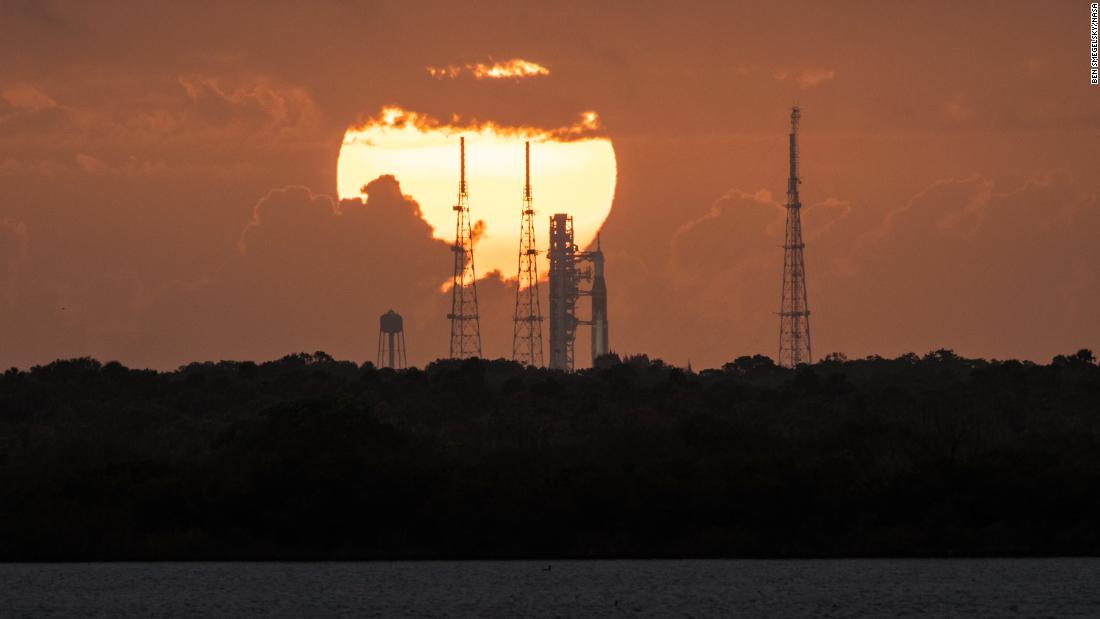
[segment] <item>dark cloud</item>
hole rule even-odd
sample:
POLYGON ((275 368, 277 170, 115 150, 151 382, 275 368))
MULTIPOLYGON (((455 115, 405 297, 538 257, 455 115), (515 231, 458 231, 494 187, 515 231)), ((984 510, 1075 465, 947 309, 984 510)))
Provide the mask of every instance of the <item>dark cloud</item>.
POLYGON ((417 203, 401 194, 399 182, 391 176, 383 176, 366 185, 367 200, 336 200, 303 187, 289 187, 271 191, 255 205, 253 218, 243 231, 239 243, 240 254, 230 260, 211 283, 187 292, 184 302, 199 307, 207 319, 189 326, 197 330, 221 329, 227 332, 204 340, 204 349, 190 353, 203 358, 238 355, 241 349, 265 357, 277 356, 287 349, 322 349, 356 359, 370 358, 379 315, 392 308, 404 316, 410 344, 409 357, 423 363, 437 350, 427 346, 440 338, 425 337, 442 318, 434 313, 434 304, 447 277, 451 255, 448 244, 431 239, 431 228, 420 218, 417 203))
MULTIPOLYGON (((1100 218, 1100 201, 1071 175, 1057 172, 1029 178, 1008 189, 981 175, 934 181, 867 229, 853 228, 853 204, 832 198, 804 207, 803 217, 811 311, 819 353, 847 348, 849 352, 893 354, 941 346, 976 354, 1011 357, 1016 346, 1027 346, 1040 359, 1072 347, 1088 320, 1085 308, 1100 301, 1100 276, 1093 267, 1100 253, 1086 238, 1100 218)), ((770 193, 733 191, 720 200, 703 217, 683 225, 674 235, 669 287, 675 291, 681 313, 706 331, 723 333, 727 349, 748 343, 769 350, 778 298, 782 259, 783 211, 770 193)), ((696 347, 705 356, 708 344, 700 341, 696 347)))
MULTIPOLYGON (((366 185, 368 199, 337 201, 299 186, 273 190, 259 200, 239 237, 239 251, 227 256, 219 269, 193 280, 152 281, 130 275, 102 275, 80 285, 54 285, 37 281, 31 299, 22 294, 17 309, 25 322, 37 313, 39 329, 65 333, 66 345, 56 348, 66 354, 92 354, 166 368, 193 359, 278 357, 290 350, 327 350, 353 359, 372 359, 378 316, 391 308, 403 314, 409 331, 410 359, 422 364, 445 353, 445 313, 437 309, 449 271, 451 254, 448 244, 433 239, 416 203, 401 194, 400 185, 392 176, 383 176, 366 185)), ((7 265, 4 292, 10 297, 14 275, 26 254, 23 227, 4 219, 0 229, 0 256, 7 265)), ((40 361, 38 342, 29 338, 5 347, 3 362, 40 361)))
POLYGON ((179 83, 192 105, 186 110, 191 117, 216 126, 247 124, 278 133, 305 131, 317 129, 319 112, 309 93, 300 87, 279 86, 266 79, 258 79, 236 84, 225 84, 218 79, 207 77, 180 77, 179 83))
POLYGON ((719 199, 704 216, 684 224, 672 235, 673 259, 672 264, 678 280, 710 279, 717 272, 739 267, 745 262, 769 257, 776 252, 776 239, 782 239, 784 210, 782 206, 774 200, 770 192, 762 190, 752 194, 735 189, 719 199))
POLYGON ((487 225, 486 227, 484 220, 478 219, 471 228, 471 242, 476 245, 477 241, 485 234, 487 225))
MULTIPOLYGON (((694 337, 695 363, 716 365, 731 355, 752 354, 752 350, 771 352, 777 337, 775 315, 779 302, 783 254, 782 246, 786 213, 783 205, 771 192, 732 190, 715 202, 706 214, 681 226, 673 236, 668 285, 679 301, 680 323, 695 325, 709 337, 694 337)), ((807 244, 807 266, 811 283, 817 283, 826 274, 822 258, 829 255, 837 237, 844 234, 844 220, 852 208, 846 201, 832 198, 803 206, 803 237, 807 244)), ((811 286, 811 308, 816 290, 811 286)))
POLYGON ((854 247, 849 260, 854 272, 838 283, 838 289, 856 300, 863 332, 876 341, 893 342, 894 350, 922 350, 929 342, 974 353, 1011 357, 1016 346, 1026 346, 1042 359, 1074 346, 1082 331, 1078 325, 1087 320, 1084 308, 1097 302, 1100 277, 1092 266, 1100 254, 1087 240, 1087 226, 1100 220, 1100 201, 1083 189, 1071 175, 1056 174, 1034 177, 1007 189, 981 175, 936 181, 887 216, 881 226, 865 235, 854 247))
POLYGON ((47 0, 1 0, 0 5, 0 15, 4 15, 10 19, 20 21, 33 27, 42 27, 54 29, 64 28, 68 25, 68 21, 61 11, 57 9, 54 2, 47 0))

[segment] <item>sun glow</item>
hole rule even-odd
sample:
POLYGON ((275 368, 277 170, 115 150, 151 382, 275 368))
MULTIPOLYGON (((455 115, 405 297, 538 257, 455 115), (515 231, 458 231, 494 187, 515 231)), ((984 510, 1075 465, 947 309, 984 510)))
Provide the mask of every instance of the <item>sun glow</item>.
MULTIPOLYGON (((596 135, 599 125, 595 112, 585 112, 578 124, 559 128, 505 127, 489 123, 472 126, 442 124, 428 117, 390 106, 362 127, 348 129, 339 155, 337 175, 338 192, 341 198, 361 197, 361 187, 380 175, 393 174, 401 184, 402 192, 419 202, 423 217, 434 229, 434 236, 449 243, 454 241, 455 216, 452 207, 456 203, 459 175, 459 135, 466 137, 466 170, 472 220, 485 222, 483 231, 475 246, 475 265, 478 276, 497 269, 510 279, 516 276, 524 170, 524 140, 531 141, 531 179, 539 248, 546 249, 549 215, 563 211, 573 216, 575 239, 582 248, 592 242, 611 209, 616 183, 616 160, 610 139, 596 135)), ((448 277, 449 265, 441 265, 441 280, 448 277)), ((545 274, 547 266, 542 260, 539 271, 545 274)))
POLYGON ((461 65, 450 65, 438 67, 426 67, 427 72, 433 77, 440 79, 448 78, 453 79, 464 73, 470 74, 478 80, 485 79, 522 78, 546 76, 550 74, 548 69, 536 63, 520 59, 513 59, 489 64, 482 63, 461 65))

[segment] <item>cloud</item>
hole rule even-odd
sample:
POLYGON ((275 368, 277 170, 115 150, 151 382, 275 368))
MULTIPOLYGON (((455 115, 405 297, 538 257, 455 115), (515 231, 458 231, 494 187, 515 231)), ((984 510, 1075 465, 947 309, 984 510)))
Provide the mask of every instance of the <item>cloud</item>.
POLYGON ((430 115, 408 110, 396 105, 389 105, 384 107, 374 116, 348 129, 345 139, 345 144, 371 144, 370 138, 363 135, 373 128, 400 129, 406 127, 413 127, 421 131, 440 131, 454 133, 487 131, 502 136, 508 136, 520 139, 556 141, 561 142, 588 139, 604 134, 597 112, 591 110, 582 112, 576 123, 554 127, 545 127, 530 125, 504 125, 491 121, 482 121, 472 118, 463 118, 454 114, 449 120, 444 121, 430 115))
MULTIPOLYGON (((0 153, 0 173, 41 176, 84 175, 125 177, 192 178, 211 180, 241 179, 271 172, 269 167, 281 152, 292 158, 327 150, 323 116, 308 90, 267 78, 218 78, 199 76, 152 80, 146 93, 113 99, 109 104, 91 103, 85 98, 69 95, 64 103, 30 83, 0 84, 0 153)), ((314 182, 316 177, 291 176, 285 180, 293 182, 314 182)), ((267 177, 258 186, 268 186, 272 181, 267 177)))
POLYGON ((804 240, 811 242, 829 234, 837 223, 850 215, 852 207, 849 201, 829 197, 822 201, 803 207, 803 211, 801 216, 804 232, 803 231, 804 240))
POLYGON ((21 152, 30 140, 57 138, 56 134, 70 133, 78 129, 78 119, 69 108, 58 104, 56 100, 29 83, 20 82, 4 86, 0 92, 0 145, 14 138, 20 141, 10 144, 10 150, 13 154, 21 152))
POLYGON ((517 58, 505 61, 500 61, 489 64, 480 63, 474 64, 438 66, 425 67, 428 74, 439 79, 453 79, 464 74, 473 76, 476 80, 489 79, 519 79, 548 76, 550 72, 547 68, 537 63, 517 58))
POLYGON ((0 13, 35 26, 54 28, 68 26, 68 20, 55 9, 54 3, 47 0, 6 0, 0 3, 0 13))
POLYGON ((812 88, 831 80, 836 76, 835 71, 823 69, 805 69, 798 74, 797 81, 800 86, 804 88, 812 88))
POLYGON ((917 230, 930 232, 940 236, 948 233, 956 236, 968 236, 974 233, 992 196, 993 184, 991 180, 976 173, 967 177, 940 179, 932 183, 917 193, 904 204, 888 212, 878 227, 865 235, 861 242, 865 244, 872 241, 878 243, 891 236, 897 237, 896 229, 903 228, 902 234, 909 234, 917 230))
POLYGON ((471 242, 475 244, 485 235, 487 226, 484 220, 478 219, 471 228, 471 242))
POLYGON ((814 88, 831 80, 835 77, 836 73, 834 70, 821 68, 807 68, 795 71, 781 68, 776 70, 773 74, 773 78, 778 81, 786 81, 789 77, 800 87, 804 89, 814 88))
MULTIPOLYGON (((740 269, 747 264, 773 260, 772 256, 780 255, 786 217, 785 207, 768 190, 762 189, 752 193, 734 189, 716 201, 704 215, 681 226, 672 236, 673 264, 677 277, 685 280, 706 279, 718 272, 740 269)), ((830 234, 834 227, 851 212, 851 203, 835 198, 828 198, 822 201, 803 206, 801 213, 804 241, 814 241, 830 234)))
POLYGON ((247 255, 250 234, 254 236, 273 230, 280 230, 287 234, 292 234, 295 229, 300 226, 304 229, 312 228, 315 222, 326 221, 329 216, 338 214, 337 206, 328 195, 314 195, 308 187, 289 186, 272 190, 255 204, 251 221, 245 227, 238 242, 238 250, 241 255, 247 255), (261 229, 265 221, 268 225, 261 229))
MULTIPOLYGON (((702 357, 728 355, 729 347, 747 354, 754 350, 771 352, 775 323, 774 313, 778 307, 783 259, 782 247, 786 217, 785 207, 770 191, 762 189, 752 193, 736 189, 719 198, 704 215, 681 226, 673 235, 670 267, 666 275, 677 302, 678 320, 689 320, 708 325, 708 330, 723 333, 721 338, 694 344, 702 357), (719 342, 724 342, 727 352, 718 351, 719 342)), ((811 277, 821 277, 828 269, 826 256, 851 208, 847 201, 831 198, 802 207, 803 237, 807 244, 807 267, 811 277)), ((811 290, 811 308, 815 301, 811 290)))
POLYGON ((886 216, 881 225, 865 234, 852 250, 851 264, 856 268, 863 303, 870 303, 860 320, 865 330, 879 338, 893 337, 903 345, 918 351, 932 344, 955 347, 965 352, 999 350, 992 354, 1008 356, 1020 346, 1050 354, 1075 346, 1081 331, 1074 326, 1088 320, 1100 281, 1094 266, 1100 254, 1089 240, 1090 229, 1100 224, 1100 199, 1083 190, 1071 174, 1039 174, 1008 190, 1000 190, 994 180, 980 174, 936 180, 886 216), (896 317, 909 316, 904 330, 899 330, 896 317), (920 319, 912 318, 910 309, 920 307, 920 319))
POLYGON ((440 293, 440 284, 450 276, 453 256, 447 243, 432 239, 430 227, 420 218, 418 205, 402 193, 397 179, 384 175, 366 184, 366 199, 338 200, 296 185, 268 191, 252 208, 252 217, 240 226, 239 250, 223 257, 219 266, 184 279, 157 278, 158 269, 97 265, 86 269, 85 279, 62 278, 46 253, 34 260, 28 255, 26 226, 14 219, 0 219, 0 323, 19 337, 6 340, 0 358, 5 363, 43 362, 56 357, 88 354, 144 366, 167 367, 194 360, 230 358, 269 359, 297 350, 325 350, 344 358, 373 361, 379 316, 391 307, 405 317, 410 361, 420 365, 446 354, 448 326, 445 312, 436 308, 450 296, 440 293))
MULTIPOLYGON (((277 85, 269 80, 260 78, 230 86, 215 78, 201 76, 188 78, 180 77, 178 81, 192 105, 190 109, 192 115, 215 125, 221 125, 245 122, 278 129, 310 129, 315 127, 318 121, 319 113, 311 96, 303 88, 277 85)), ((159 123, 169 124, 167 118, 148 118, 148 122, 152 127, 159 123)))
POLYGON ((766 189, 751 193, 740 190, 732 190, 713 204, 706 214, 681 226, 672 236, 673 265, 678 277, 689 281, 709 277, 717 271, 729 269, 771 253, 782 240, 783 208, 766 189))
POLYGON ((1 96, 8 105, 18 110, 34 112, 57 107, 56 101, 30 84, 22 82, 6 86, 3 90, 1 96))
POLYGON ((208 282, 160 300, 152 312, 157 323, 149 329, 173 338, 174 359, 248 355, 261 358, 283 355, 287 350, 324 350, 350 358, 371 360, 378 316, 391 308, 404 316, 410 344, 410 360, 420 364, 446 353, 446 316, 433 311, 440 295, 439 285, 450 275, 452 255, 448 243, 431 239, 431 229, 420 217, 417 203, 401 193, 400 183, 386 174, 365 185, 366 199, 337 200, 304 187, 292 186, 271 190, 253 206, 253 216, 240 233, 237 253, 208 282))
POLYGON ((715 201, 705 214, 682 225, 672 236, 670 261, 661 276, 667 280, 664 294, 676 299, 670 314, 660 320, 694 325, 713 336, 696 338, 691 343, 694 358, 729 359, 731 351, 769 350, 772 337, 771 321, 778 302, 784 216, 784 209, 767 189, 751 192, 734 189, 715 201))
MULTIPOLYGON (((562 19, 560 7, 533 4, 515 11, 473 11, 445 2, 412 20, 379 19, 383 7, 320 2, 305 12, 275 2, 260 11, 164 2, 137 12, 123 4, 0 0, 0 215, 24 222, 34 238, 20 269, 17 304, 35 320, 56 310, 46 284, 78 289, 81 283, 131 269, 149 287, 165 278, 204 283, 180 286, 175 303, 140 311, 147 346, 128 348, 103 331, 77 351, 44 323, 39 331, 9 326, 0 355, 22 364, 76 351, 162 365, 219 354, 249 357, 284 353, 297 345, 367 358, 377 329, 373 297, 389 296, 406 316, 431 305, 420 323, 409 319, 409 350, 428 359, 428 346, 446 351, 446 300, 435 293, 451 269, 451 254, 418 234, 407 202, 393 211, 411 230, 391 230, 410 252, 351 220, 387 202, 376 195, 365 205, 329 200, 338 215, 308 195, 273 196, 248 234, 248 255, 235 250, 254 206, 273 186, 306 185, 318 194, 335 192, 333 169, 346 127, 362 112, 397 102, 451 124, 479 124, 484 119, 546 131, 580 123, 575 114, 597 108, 614 133, 621 182, 605 229, 614 347, 719 365, 740 352, 774 353, 782 205, 728 204, 720 217, 698 222, 677 239, 677 272, 715 269, 713 279, 669 281, 671 233, 702 217, 726 188, 774 188, 772 202, 782 202, 787 107, 796 92, 812 95, 806 103, 807 202, 827 196, 852 199, 847 211, 840 203, 805 208, 808 263, 816 349, 887 354, 962 343, 978 354, 1041 356, 1052 347, 1096 346, 1099 324, 1075 308, 1097 305, 1094 197, 1088 209, 1062 176, 1023 185, 1021 177, 1048 169, 1068 168, 1080 179, 1079 193, 1098 188, 1095 174, 1089 177, 1100 108, 1081 85, 1074 64, 1051 61, 1073 53, 1075 36, 1041 3, 1003 3, 997 29, 981 29, 989 15, 978 7, 954 11, 960 28, 929 29, 927 21, 898 19, 899 8, 856 11, 878 26, 900 27, 897 37, 863 37, 858 44, 828 47, 847 31, 845 10, 823 13, 820 28, 793 32, 785 8, 759 8, 758 30, 715 48, 712 35, 744 17, 733 2, 674 16, 662 35, 640 44, 632 19, 608 2, 574 9, 562 19), (553 76, 478 80, 465 69, 436 80, 424 66, 493 61, 486 56, 459 56, 462 36, 430 36, 448 27, 503 57, 535 59, 553 76), (882 243, 852 252, 856 239, 881 227, 886 214, 904 206, 936 178, 964 179, 972 169, 993 185, 979 182, 940 186, 895 215, 882 243), (1059 307, 1033 317, 1018 339, 1006 324, 976 317, 1004 316, 1055 295, 1059 307), (303 228, 273 249, 280 209, 314 207, 303 228), (431 280, 431 294, 399 296, 407 289, 389 280, 376 287, 384 268, 431 280), (268 304, 254 300, 300 281, 319 300, 308 307, 296 297, 268 304), (1029 41, 1016 55, 968 54, 967 50, 994 49, 1001 39, 1029 41), (84 173, 77 153, 135 173, 84 173), (538 52, 511 47, 511 33, 536 27, 538 52), (968 62, 929 63, 921 46, 932 45, 968 62), (966 308, 971 297, 974 315, 943 316, 940 307, 966 308), (851 257, 851 271, 831 277, 834 260, 851 257), (730 266, 695 250, 699 242, 715 255, 741 259, 730 266), (796 47, 830 52, 799 60, 796 47), (72 24, 64 29, 46 27, 58 14, 72 24), (760 321, 724 299, 740 298, 760 321), (340 223, 358 230, 352 239, 339 234, 340 223), (764 252, 757 269, 746 246, 764 252), (941 107, 957 96, 959 114, 941 107), (724 70, 737 79, 705 79, 724 70), (737 226, 755 227, 762 243, 737 226), (890 66, 865 59, 892 56, 890 66), (380 248, 373 256, 354 243, 380 248), (539 89, 538 105, 531 105, 531 89, 539 89), (425 254, 422 266, 403 264, 425 254)), ((635 6, 639 20, 671 19, 658 6, 635 6)), ((568 202, 535 201, 540 209, 574 209, 568 202)), ((512 238, 514 227, 489 230, 495 237, 512 238)))
MULTIPOLYGON (((884 215, 859 211, 847 200, 830 198, 803 208, 804 236, 816 350, 857 349, 889 355, 944 346, 966 353, 1008 358, 1024 348, 1040 359, 1082 345, 1080 325, 1087 324, 1098 300, 1100 248, 1087 239, 1100 224, 1100 196, 1066 172, 1039 173, 1006 188, 983 174, 941 179, 930 183, 884 215)), ((664 286, 676 297, 675 312, 662 320, 687 320, 722 338, 692 343, 700 357, 728 354, 730 349, 773 351, 782 258, 783 205, 772 193, 734 190, 726 194, 701 216, 681 226, 673 235, 671 260, 664 286)))
POLYGON ((76 153, 75 159, 79 167, 86 172, 95 174, 107 172, 110 168, 105 162, 93 156, 82 153, 76 153))
MULTIPOLYGON (((482 356, 488 358, 511 358, 516 289, 516 279, 507 277, 497 269, 487 272, 477 280, 478 306, 482 356)), ((449 285, 447 290, 438 294, 434 304, 434 311, 431 319, 441 338, 436 349, 439 357, 445 357, 448 353, 449 322, 445 317, 451 308, 451 291, 449 285)), ((546 310, 549 306, 548 295, 549 289, 544 280, 540 288, 541 306, 546 317, 546 310)), ((578 337, 578 345, 584 338, 585 334, 582 330, 578 337)), ((544 340, 544 354, 548 355, 549 351, 544 340)), ((581 356, 579 344, 577 357, 581 356)))
MULTIPOLYGON (((386 174, 366 184, 366 199, 335 200, 304 187, 284 187, 270 191, 254 205, 252 218, 240 233, 240 251, 206 282, 175 286, 169 294, 161 294, 139 320, 146 338, 156 334, 159 354, 169 359, 184 360, 241 357, 268 359, 295 350, 324 350, 342 358, 374 361, 379 315, 392 308, 404 317, 410 362, 419 365, 447 355, 451 293, 439 286, 450 278, 454 258, 447 242, 431 239, 431 230, 420 217, 417 203, 402 193, 398 180, 386 174)), ((516 281, 492 270, 477 280, 484 356, 510 357, 516 281)))

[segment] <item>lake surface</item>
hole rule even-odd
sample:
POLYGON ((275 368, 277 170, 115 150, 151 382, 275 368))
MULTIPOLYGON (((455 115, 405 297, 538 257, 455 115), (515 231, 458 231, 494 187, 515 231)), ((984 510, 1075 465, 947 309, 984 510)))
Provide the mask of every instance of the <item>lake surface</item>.
POLYGON ((293 563, 170 563, 0 564, 0 617, 43 616, 74 617, 232 616, 275 617, 512 617, 611 617, 634 616, 667 617, 1100 617, 1100 559, 937 560, 831 560, 531 561, 293 563))

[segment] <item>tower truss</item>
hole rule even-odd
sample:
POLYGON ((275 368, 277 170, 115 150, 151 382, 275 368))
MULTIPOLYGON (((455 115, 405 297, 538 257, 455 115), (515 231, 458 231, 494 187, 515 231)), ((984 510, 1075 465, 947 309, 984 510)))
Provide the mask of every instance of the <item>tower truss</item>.
POLYGON ((549 282, 550 324, 549 328, 550 346, 550 368, 572 372, 574 364, 574 346, 578 321, 575 311, 576 301, 579 296, 576 248, 574 241, 572 217, 566 214, 554 214, 550 219, 549 243, 548 256, 550 264, 549 273, 549 282))
POLYGON ((574 370, 576 330, 579 325, 591 326, 591 348, 593 367, 599 357, 609 352, 608 333, 607 290, 604 272, 605 263, 599 240, 594 251, 579 251, 574 240, 573 219, 569 214, 559 213, 550 217, 548 258, 550 263, 548 282, 549 286, 549 310, 550 368, 570 372, 574 370), (583 295, 591 298, 591 314, 589 320, 578 319, 576 312, 577 300, 583 295))
POLYGON ((804 257, 800 212, 801 207, 798 189, 799 184, 797 135, 801 109, 796 105, 791 112, 791 131, 789 135, 789 177, 787 194, 783 277, 780 316, 779 365, 792 368, 805 363, 812 363, 810 330, 804 257))
POLYGON ((514 326, 512 352, 512 359, 518 363, 540 367, 544 365, 542 333, 541 328, 542 318, 539 296, 537 261, 538 252, 535 238, 534 215, 530 176, 530 142, 525 142, 525 180, 522 203, 517 285, 514 318, 514 326))
POLYGON ((465 175, 465 160, 464 137, 460 137, 460 176, 457 203, 453 208, 456 213, 456 228, 455 241, 452 247, 454 262, 452 289, 452 307, 448 317, 451 321, 449 357, 458 359, 481 356, 481 345, 474 259, 474 250, 471 230, 470 211, 468 191, 465 175))

